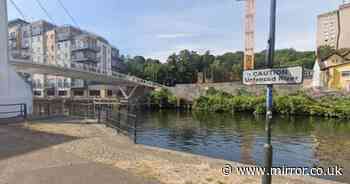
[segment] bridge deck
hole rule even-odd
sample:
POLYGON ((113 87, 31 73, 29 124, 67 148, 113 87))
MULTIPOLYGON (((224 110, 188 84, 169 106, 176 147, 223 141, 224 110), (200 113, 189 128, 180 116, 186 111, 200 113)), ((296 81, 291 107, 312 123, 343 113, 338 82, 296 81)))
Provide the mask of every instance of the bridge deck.
POLYGON ((95 68, 90 67, 78 68, 73 68, 63 67, 56 65, 45 64, 39 63, 34 63, 28 60, 15 59, 11 58, 10 61, 11 65, 15 67, 15 69, 19 72, 34 74, 45 74, 59 76, 63 76, 71 78, 99 82, 99 83, 117 85, 139 85, 154 88, 164 87, 157 83, 145 80, 132 76, 116 72, 113 72, 112 75, 108 75, 105 73, 98 72, 95 68))

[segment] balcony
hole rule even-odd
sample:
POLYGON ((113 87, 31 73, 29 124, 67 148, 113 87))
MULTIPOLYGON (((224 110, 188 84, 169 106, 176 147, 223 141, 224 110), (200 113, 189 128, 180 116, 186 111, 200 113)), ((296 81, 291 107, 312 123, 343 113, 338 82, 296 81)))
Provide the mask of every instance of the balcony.
POLYGON ((15 49, 11 49, 10 52, 9 51, 11 57, 15 59, 22 59, 27 60, 31 58, 31 53, 27 51, 15 49))
POLYGON ((61 42, 61 41, 65 41, 73 39, 74 36, 80 34, 81 31, 79 29, 69 26, 64 26, 62 27, 58 27, 56 30, 56 41, 61 42))
POLYGON ((75 51, 82 51, 86 50, 95 52, 99 52, 100 50, 100 48, 95 45, 89 44, 84 44, 80 45, 73 45, 71 49, 72 49, 73 53, 75 51))
POLYGON ((11 40, 17 40, 17 36, 14 34, 9 34, 8 39, 11 40))
POLYGON ((99 61, 99 59, 95 56, 85 54, 83 55, 72 55, 71 60, 73 61, 71 62, 86 63, 84 62, 93 63, 98 63, 99 61))
POLYGON ((95 52, 87 51, 77 51, 72 53, 72 62, 85 63, 98 63, 99 61, 95 52))
POLYGON ((70 40, 71 40, 73 36, 70 32, 65 32, 67 33, 60 33, 56 35, 56 40, 59 42, 70 40))
POLYGON ((73 79, 72 83, 71 84, 71 88, 85 88, 86 86, 86 85, 85 81, 81 80, 73 79))

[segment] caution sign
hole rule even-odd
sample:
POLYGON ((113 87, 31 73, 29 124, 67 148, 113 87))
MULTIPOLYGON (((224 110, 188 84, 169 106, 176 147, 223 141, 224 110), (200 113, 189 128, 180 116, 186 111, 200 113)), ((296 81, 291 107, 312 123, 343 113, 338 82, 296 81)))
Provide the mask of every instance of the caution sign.
POLYGON ((303 68, 299 66, 298 67, 280 68, 265 69, 259 70, 248 70, 243 72, 243 84, 248 85, 258 85, 279 84, 299 84, 303 82, 303 68))

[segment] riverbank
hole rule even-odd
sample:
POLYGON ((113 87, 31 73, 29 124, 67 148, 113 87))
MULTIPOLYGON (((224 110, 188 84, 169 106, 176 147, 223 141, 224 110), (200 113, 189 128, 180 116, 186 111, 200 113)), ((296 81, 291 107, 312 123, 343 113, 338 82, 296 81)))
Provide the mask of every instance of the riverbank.
MULTIPOLYGON (((302 91, 300 91, 295 93, 287 95, 275 94, 273 101, 273 109, 274 113, 285 115, 299 115, 316 116, 350 119, 350 98, 346 96, 325 96, 317 98, 313 97, 302 91)), ((194 101, 193 109, 201 111, 220 112, 251 112, 257 114, 264 114, 266 110, 266 97, 261 94, 253 94, 243 91, 236 95, 232 95, 224 92, 213 89, 209 89, 206 95, 200 97, 194 101)))
MULTIPOLYGON (((206 92, 191 102, 185 101, 176 97, 167 89, 163 89, 152 92, 148 99, 153 104, 152 108, 157 109, 192 109, 196 111, 210 112, 223 113, 248 112, 256 114, 266 114, 266 99, 264 91, 253 93, 244 89, 237 89, 234 94, 228 93, 221 90, 217 90, 213 88, 208 88, 206 92)), ((297 91, 286 94, 287 93, 280 93, 274 92, 273 105, 273 111, 275 114, 288 115, 296 115, 315 116, 333 118, 350 119, 350 95, 338 92, 316 91, 310 90, 312 91, 303 90, 305 91, 297 91)))
MULTIPOLYGON (((139 176, 169 184, 195 184, 199 183, 204 184, 223 184, 240 183, 245 184, 256 183, 260 183, 260 176, 240 176, 234 173, 230 176, 225 176, 220 172, 223 166, 229 163, 236 167, 245 165, 218 159, 216 159, 157 148, 140 145, 135 145, 126 137, 115 134, 114 130, 97 124, 87 124, 76 122, 73 123, 68 121, 64 123, 57 121, 35 121, 27 124, 25 128, 34 131, 45 132, 51 134, 64 135, 68 137, 75 137, 76 139, 51 146, 52 149, 63 151, 84 159, 118 168, 139 176)), ((334 182, 308 177, 273 177, 274 183, 305 184, 314 184, 337 183, 334 182)))

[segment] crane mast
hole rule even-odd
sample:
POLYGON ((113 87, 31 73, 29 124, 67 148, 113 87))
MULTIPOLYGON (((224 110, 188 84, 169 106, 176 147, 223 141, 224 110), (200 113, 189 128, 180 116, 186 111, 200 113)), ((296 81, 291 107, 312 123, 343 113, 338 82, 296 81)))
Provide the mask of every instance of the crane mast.
POLYGON ((245 43, 244 62, 244 67, 243 65, 244 70, 250 70, 254 69, 255 59, 255 55, 254 57, 255 51, 255 24, 256 4, 256 0, 245 0, 245 31, 245 43))

